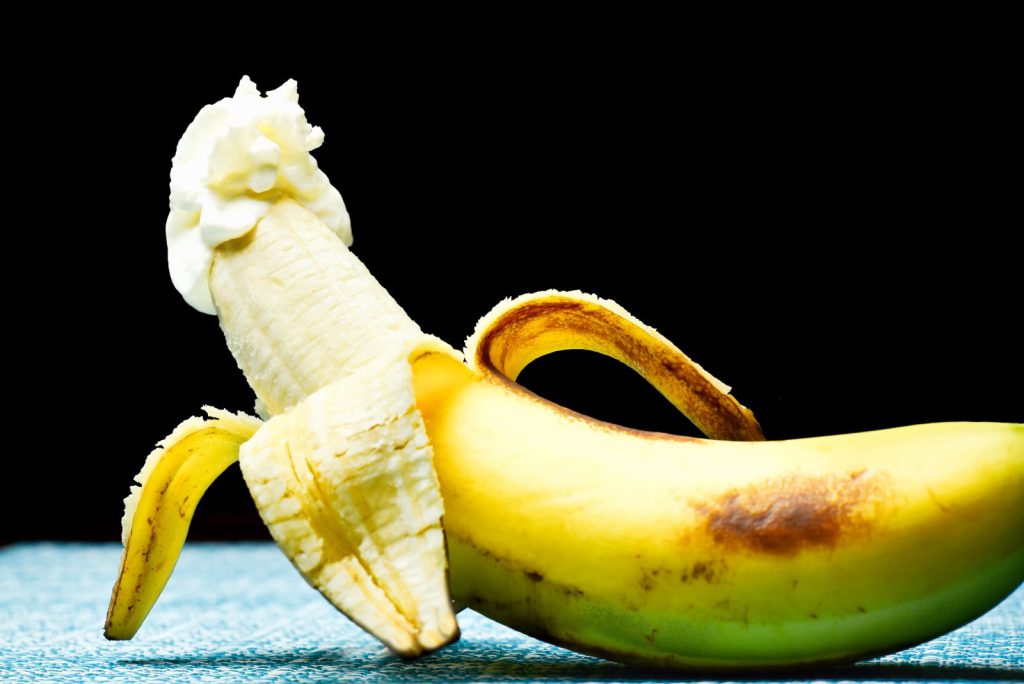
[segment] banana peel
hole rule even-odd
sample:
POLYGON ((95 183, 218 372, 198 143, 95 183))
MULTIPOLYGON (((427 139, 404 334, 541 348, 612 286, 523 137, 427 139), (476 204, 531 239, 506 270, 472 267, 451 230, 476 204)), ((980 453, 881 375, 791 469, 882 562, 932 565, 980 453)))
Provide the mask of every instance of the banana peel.
POLYGON ((196 507, 208 488, 224 470, 237 461, 239 449, 259 428, 260 420, 244 414, 234 414, 207 406, 203 407, 209 419, 194 417, 184 421, 149 454, 125 503, 122 531, 123 554, 106 619, 104 634, 110 640, 130 639, 135 635, 169 579, 184 543, 196 507))

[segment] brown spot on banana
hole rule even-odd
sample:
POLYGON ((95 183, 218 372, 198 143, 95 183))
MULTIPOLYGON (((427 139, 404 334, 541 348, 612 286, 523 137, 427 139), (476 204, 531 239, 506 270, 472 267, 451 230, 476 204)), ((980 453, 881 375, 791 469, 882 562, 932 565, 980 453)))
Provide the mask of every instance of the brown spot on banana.
POLYGON ((690 575, 693 580, 703 580, 708 583, 714 583, 719 576, 720 572, 724 569, 724 562, 718 563, 714 561, 708 561, 704 562, 698 562, 693 565, 690 575))
POLYGON ((806 548, 834 546, 840 538, 865 535, 871 530, 873 516, 867 514, 881 499, 882 486, 877 477, 861 471, 845 476, 793 476, 778 480, 764 482, 726 492, 711 505, 697 505, 704 514, 706 531, 717 544, 728 547, 741 547, 757 552, 790 556, 806 548))
POLYGON ((682 571, 679 575, 681 583, 686 583, 701 580, 709 584, 719 583, 728 566, 724 560, 716 559, 710 559, 706 561, 698 561, 690 568, 682 571))

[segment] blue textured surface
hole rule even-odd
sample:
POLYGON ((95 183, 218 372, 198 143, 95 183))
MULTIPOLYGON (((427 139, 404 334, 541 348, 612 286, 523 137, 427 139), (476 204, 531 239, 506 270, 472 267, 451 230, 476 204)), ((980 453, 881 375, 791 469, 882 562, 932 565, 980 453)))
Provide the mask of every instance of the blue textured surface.
MULTIPOLYGON (((645 672, 577 654, 523 636, 468 610, 459 615, 463 639, 438 653, 409 663, 399 660, 341 616, 300 578, 272 544, 188 544, 166 591, 133 642, 105 642, 101 633, 109 592, 117 570, 120 546, 112 544, 22 544, 0 549, 0 681, 217 681, 345 681, 370 682, 477 681, 665 681, 665 673, 645 672)), ((1024 589, 1019 590, 994 611, 952 634, 904 652, 854 666, 809 673, 812 681, 1024 681, 1024 589)))

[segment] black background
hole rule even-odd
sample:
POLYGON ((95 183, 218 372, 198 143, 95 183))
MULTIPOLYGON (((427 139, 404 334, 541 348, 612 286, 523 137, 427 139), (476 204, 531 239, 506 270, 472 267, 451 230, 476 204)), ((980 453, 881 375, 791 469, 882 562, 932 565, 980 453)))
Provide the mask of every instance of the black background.
MULTIPOLYGON (((252 396, 223 343, 215 318, 192 311, 170 285, 163 234, 170 162, 177 140, 200 106, 231 94, 243 72, 267 90, 294 76, 309 120, 327 132, 317 160, 344 196, 353 220, 356 253, 423 328, 459 345, 480 317, 501 298, 544 288, 581 289, 616 300, 734 388, 735 397, 755 411, 769 439, 810 436, 947 420, 1022 421, 1020 182, 1019 119, 1009 107, 1020 80, 1010 72, 1009 43, 969 27, 935 29, 912 22, 892 31, 877 28, 841 35, 830 28, 752 41, 726 27, 650 37, 646 33, 524 36, 512 40, 418 37, 359 39, 357 26, 334 43, 296 50, 213 50, 198 36, 142 54, 142 45, 94 45, 60 68, 30 70, 30 122, 13 136, 41 166, 27 174, 28 212, 19 220, 31 246, 7 254, 16 267, 29 267, 11 304, 30 333, 14 341, 29 382, 15 385, 17 406, 8 425, 30 428, 10 454, 1 542, 28 538, 115 539, 127 487, 154 443, 203 404, 251 411, 252 396), (172 50, 200 55, 195 64, 178 61, 172 50)), ((585 413, 642 428, 696 434, 652 389, 613 362, 578 351, 541 359, 521 377, 527 387, 585 413)), ((235 467, 213 486, 197 512, 191 538, 267 538, 235 467)))

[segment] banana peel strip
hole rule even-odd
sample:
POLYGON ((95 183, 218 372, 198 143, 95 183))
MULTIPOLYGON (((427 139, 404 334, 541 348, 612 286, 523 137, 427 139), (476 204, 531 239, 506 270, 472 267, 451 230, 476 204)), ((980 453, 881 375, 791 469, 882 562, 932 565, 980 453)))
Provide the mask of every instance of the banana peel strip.
POLYGON ((195 508, 210 484, 228 467, 238 459, 239 447, 259 429, 261 421, 242 413, 236 414, 205 406, 208 419, 193 417, 184 421, 149 454, 125 503, 122 531, 123 551, 117 580, 113 589, 105 625, 105 636, 109 639, 130 639, 137 631, 162 591, 173 569, 184 543, 195 508))
POLYGON ((472 369, 484 374, 497 374, 513 381, 528 364, 540 357, 560 350, 579 349, 600 353, 624 363, 642 376, 705 434, 712 439, 759 441, 765 438, 752 412, 730 395, 730 388, 694 362, 666 338, 637 319, 615 302, 578 291, 565 292, 549 290, 503 300, 478 322, 474 333, 466 342, 465 355, 472 369))

